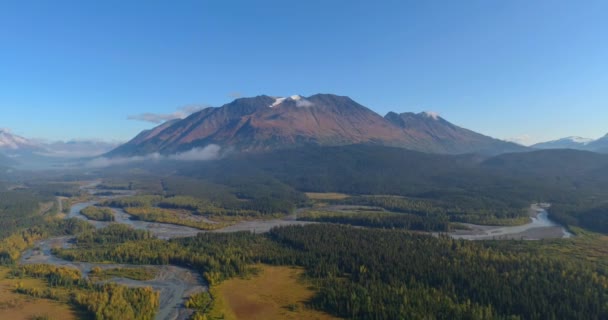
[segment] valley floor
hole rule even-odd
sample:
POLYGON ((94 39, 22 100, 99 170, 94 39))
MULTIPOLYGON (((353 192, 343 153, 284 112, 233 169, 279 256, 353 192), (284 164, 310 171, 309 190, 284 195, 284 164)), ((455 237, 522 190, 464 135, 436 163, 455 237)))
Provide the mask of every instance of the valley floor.
MULTIPOLYGON (((303 303, 313 296, 314 291, 302 278, 303 269, 286 267, 259 265, 260 273, 248 279, 235 278, 225 281, 211 290, 216 298, 214 304, 213 315, 227 319, 334 319, 330 315, 310 309, 303 303)), ((153 280, 141 281, 123 278, 113 278, 108 281, 132 287, 149 286, 160 292, 160 308, 156 318, 161 320, 168 319, 187 319, 193 311, 184 308, 184 302, 191 294, 207 290, 201 277, 191 270, 172 266, 149 266, 158 272, 153 280)), ((450 232, 452 238, 474 240, 497 239, 526 239, 561 238, 570 235, 563 228, 548 219, 545 207, 533 204, 530 209, 531 222, 520 226, 500 227, 464 224, 469 229, 450 232)), ((31 249, 22 254, 21 264, 41 263, 78 268, 86 277, 95 266, 103 269, 114 268, 127 268, 131 265, 72 262, 55 257, 51 252, 53 248, 70 248, 73 237, 57 237, 40 241, 31 249)), ((169 239, 193 236, 200 232, 209 232, 186 226, 137 220, 132 220, 130 215, 120 208, 112 208, 116 222, 128 225, 136 229, 147 230, 160 239, 169 239)), ((281 218, 266 220, 245 220, 211 232, 226 232, 249 231, 255 233, 264 233, 277 226, 302 225, 318 223, 307 221, 297 221, 298 215, 307 209, 299 209, 294 214, 281 218)), ((93 221, 80 214, 81 209, 96 204, 98 201, 88 201, 74 204, 65 218, 76 218, 85 220, 99 229, 108 226, 111 222, 93 221)), ((40 304, 40 310, 52 312, 62 314, 61 319, 69 319, 75 315, 68 308, 49 301, 37 299, 35 303, 40 304)), ((3 311, 2 306, 13 303, 10 297, 6 299, 0 296, 0 319, 3 311)), ((354 210, 352 206, 329 206, 326 210, 354 210)), ((20 306, 31 302, 15 302, 20 306)), ((19 307, 9 309, 19 313, 19 307)), ((3 288, 6 294, 16 295, 3 288)), ((22 296, 16 296, 22 300, 27 300, 22 296)))

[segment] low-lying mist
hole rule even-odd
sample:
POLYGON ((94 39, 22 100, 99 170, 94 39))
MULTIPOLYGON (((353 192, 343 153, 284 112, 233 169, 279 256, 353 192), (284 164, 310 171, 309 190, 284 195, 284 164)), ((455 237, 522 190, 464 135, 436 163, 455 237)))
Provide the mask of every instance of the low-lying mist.
POLYGON ((221 147, 215 144, 211 144, 201 148, 194 148, 188 151, 171 155, 162 155, 159 153, 153 153, 141 156, 125 157, 116 157, 112 158, 104 157, 100 157, 92 159, 86 162, 84 166, 91 168, 99 168, 111 166, 128 164, 136 162, 149 161, 171 160, 190 161, 194 161, 215 160, 221 158, 221 147))

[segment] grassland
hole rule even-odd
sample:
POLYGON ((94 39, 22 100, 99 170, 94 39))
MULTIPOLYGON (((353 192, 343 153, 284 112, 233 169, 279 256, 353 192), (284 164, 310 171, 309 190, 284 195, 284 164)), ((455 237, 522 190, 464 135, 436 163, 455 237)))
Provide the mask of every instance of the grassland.
POLYGON ((237 319, 317 319, 322 320, 335 318, 325 313, 310 309, 304 303, 315 294, 309 284, 302 277, 303 269, 299 268, 259 265, 260 272, 248 279, 237 278, 225 281, 211 290, 215 299, 213 309, 211 313, 212 318, 237 319))
POLYGON ((46 284, 44 280, 36 279, 9 279, 7 276, 9 269, 5 267, 0 267, 0 319, 23 320, 35 319, 37 317, 49 319, 56 319, 67 320, 78 319, 81 315, 68 304, 47 299, 35 298, 16 293, 14 290, 18 283, 27 288, 46 288, 46 284))

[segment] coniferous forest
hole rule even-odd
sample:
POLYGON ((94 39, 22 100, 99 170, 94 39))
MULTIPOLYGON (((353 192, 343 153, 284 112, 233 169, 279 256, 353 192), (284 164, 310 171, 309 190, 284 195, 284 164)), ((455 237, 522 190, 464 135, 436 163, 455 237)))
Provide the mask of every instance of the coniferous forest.
POLYGON ((132 237, 140 240, 121 242, 126 236, 116 237, 115 232, 101 230, 78 240, 79 248, 57 250, 57 256, 76 261, 113 261, 119 263, 148 264, 172 264, 194 268, 202 273, 211 286, 236 276, 244 276, 252 271, 250 266, 255 263, 302 266, 319 291, 309 305, 341 317, 359 319, 384 319, 423 318, 429 315, 442 319, 488 319, 501 318, 524 319, 599 319, 607 317, 608 277, 595 263, 569 260, 567 256, 521 252, 477 242, 414 234, 398 231, 363 229, 334 225, 316 225, 283 227, 272 230, 269 234, 257 235, 248 232, 219 234, 201 234, 197 237, 166 241, 145 239, 134 230, 132 237))

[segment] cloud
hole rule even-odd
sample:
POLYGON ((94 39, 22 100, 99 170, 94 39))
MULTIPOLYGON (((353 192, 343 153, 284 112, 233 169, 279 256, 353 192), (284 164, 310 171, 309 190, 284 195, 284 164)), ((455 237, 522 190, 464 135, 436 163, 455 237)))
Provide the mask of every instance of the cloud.
POLYGON ((243 96, 242 93, 238 92, 232 92, 228 94, 228 97, 235 99, 241 98, 243 96))
POLYGON ((176 111, 172 113, 167 114, 151 113, 144 113, 136 115, 131 115, 126 118, 129 120, 134 120, 150 122, 158 124, 159 123, 175 119, 182 119, 194 113, 209 107, 210 106, 204 105, 192 105, 186 106, 180 108, 176 111))
POLYGON ((96 158, 91 160, 85 164, 86 167, 95 168, 101 168, 116 165, 122 165, 146 161, 172 160, 185 161, 202 161, 219 159, 220 155, 221 147, 213 143, 202 148, 194 148, 188 151, 167 156, 161 155, 158 153, 153 153, 142 156, 124 157, 111 158, 103 157, 96 158))
POLYGON ((218 159, 220 154, 220 149, 221 149, 218 145, 213 144, 200 148, 194 148, 188 151, 169 156, 168 158, 174 160, 192 161, 199 160, 211 160, 218 159))
POLYGON ((310 107, 315 106, 313 105, 315 104, 310 101, 302 98, 296 101, 296 106, 299 107, 310 107))
POLYGON ((85 164, 86 167, 95 168, 99 168, 106 167, 114 165, 122 165, 137 162, 154 160, 158 160, 163 157, 158 153, 153 153, 144 156, 124 157, 111 158, 103 157, 96 158, 91 160, 85 164))

